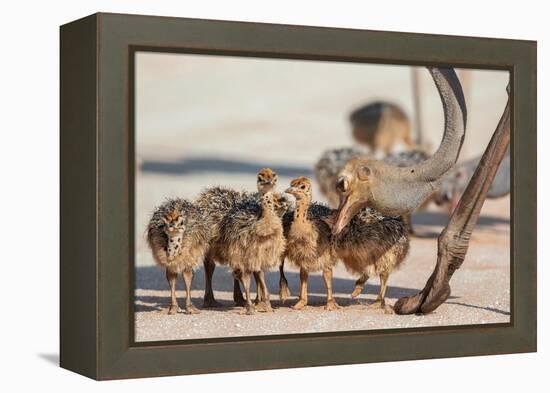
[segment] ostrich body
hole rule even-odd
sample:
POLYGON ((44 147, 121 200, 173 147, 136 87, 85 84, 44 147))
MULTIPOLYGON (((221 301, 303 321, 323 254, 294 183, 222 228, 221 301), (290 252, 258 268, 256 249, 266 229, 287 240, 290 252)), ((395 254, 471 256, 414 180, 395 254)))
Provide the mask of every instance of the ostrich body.
POLYGON ((206 249, 207 229, 203 224, 203 212, 187 200, 178 198, 166 201, 154 211, 147 227, 147 241, 152 253, 153 258, 158 265, 166 269, 166 275, 171 291, 171 303, 168 314, 176 314, 179 308, 176 296, 176 283, 178 275, 182 274, 186 288, 186 295, 185 312, 191 314, 200 312, 192 303, 190 295, 193 272, 199 265, 205 255, 206 249))
POLYGON ((340 308, 333 297, 332 290, 332 270, 336 260, 331 244, 330 228, 324 220, 330 216, 332 210, 326 206, 311 202, 312 196, 310 179, 302 177, 293 180, 286 192, 296 197, 296 208, 292 214, 287 213, 284 218, 285 234, 287 241, 286 258, 300 269, 300 279, 301 285, 299 301, 292 308, 301 309, 307 305, 308 301, 307 283, 309 273, 322 270, 327 292, 326 310, 335 310, 340 308))
POLYGON ((361 210, 339 234, 334 237, 333 246, 337 257, 341 259, 345 267, 350 273, 359 276, 351 298, 358 296, 369 277, 380 276, 380 292, 375 302, 371 304, 368 308, 385 308, 385 295, 387 283, 390 274, 398 268, 408 254, 409 242, 407 227, 401 218, 387 217, 369 208, 361 210))
MULTIPOLYGON (((223 245, 220 240, 222 222, 227 214, 241 204, 244 199, 251 198, 251 194, 224 187, 211 187, 200 193, 194 204, 200 208, 206 213, 204 217, 204 224, 208 229, 209 240, 203 263, 205 270, 205 282, 204 307, 209 308, 214 308, 221 307, 221 304, 215 300, 212 284, 212 278, 217 262, 221 264, 225 264, 220 249, 223 245)), ((235 278, 233 296, 236 305, 243 306, 245 302, 238 282, 235 278)))
MULTIPOLYGON (((446 175, 441 182, 437 195, 436 203, 448 205, 449 215, 454 211, 462 195, 473 175, 480 161, 481 157, 478 157, 456 165, 446 175)), ((503 160, 499 166, 494 179, 488 192, 486 197, 490 199, 502 198, 510 193, 510 156, 508 150, 503 160)))
MULTIPOLYGON (((220 256, 233 271, 243 286, 246 294, 246 309, 248 315, 255 311, 250 296, 250 281, 251 273, 274 269, 280 265, 280 261, 285 249, 286 242, 284 236, 281 218, 275 213, 274 197, 272 192, 268 192, 261 196, 261 204, 254 198, 245 199, 225 216, 221 223, 220 230, 220 242, 224 245, 219 247, 220 256)), ((257 286, 261 288, 266 305, 270 308, 268 290, 264 280, 260 279, 257 286)))
POLYGON ((389 102, 377 101, 356 109, 350 116, 350 121, 352 128, 352 135, 357 142, 368 147, 372 155, 376 157, 382 157, 391 153, 403 150, 409 150, 414 146, 411 137, 411 123, 405 112, 398 106, 389 102))
MULTIPOLYGON (((223 258, 223 248, 226 246, 221 238, 220 228, 226 216, 253 201, 260 202, 262 196, 269 192, 274 191, 278 180, 277 174, 271 168, 264 168, 259 171, 257 178, 257 193, 249 193, 222 187, 214 187, 207 189, 200 194, 196 203, 209 213, 205 223, 210 229, 211 240, 208 252, 204 261, 206 281, 206 286, 204 302, 205 307, 218 307, 221 305, 215 300, 212 286, 212 278, 215 268, 215 261, 226 266, 227 262, 223 258)), ((256 308, 260 311, 269 311, 271 308, 267 302, 268 298, 262 288, 266 286, 263 271, 256 271, 254 275, 257 286, 256 308)), ((276 214, 281 218, 291 204, 288 198, 283 194, 273 192, 273 201, 276 214)), ((238 278, 235 276, 233 298, 237 306, 245 306, 246 302, 241 290, 238 278)), ((288 297, 290 294, 287 281, 284 275, 283 260, 280 264, 280 295, 288 297)))

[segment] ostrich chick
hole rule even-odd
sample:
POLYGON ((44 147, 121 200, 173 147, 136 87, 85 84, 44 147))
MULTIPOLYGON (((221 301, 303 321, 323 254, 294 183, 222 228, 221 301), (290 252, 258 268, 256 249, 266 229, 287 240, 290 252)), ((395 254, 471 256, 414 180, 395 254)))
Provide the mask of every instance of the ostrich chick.
MULTIPOLYGON (((223 219, 220 229, 221 233, 220 240, 223 246, 219 248, 221 257, 232 270, 243 286, 246 296, 246 314, 254 314, 254 309, 250 295, 250 285, 251 273, 260 272, 273 269, 278 266, 285 249, 285 241, 281 219, 275 211, 273 192, 268 192, 261 196, 261 204, 254 198, 245 199, 223 219)), ((265 280, 261 279, 258 284, 265 298, 263 299, 270 310, 269 293, 265 280)))
POLYGON ((371 153, 379 159, 389 154, 413 148, 413 144, 411 136, 411 123, 407 115, 398 105, 389 102, 377 101, 359 108, 352 112, 349 119, 352 127, 352 134, 354 139, 358 142, 369 147, 371 153))
MULTIPOLYGON (((212 187, 203 190, 195 201, 195 205, 199 207, 206 213, 204 217, 204 224, 208 229, 208 246, 203 263, 205 271, 205 283, 204 308, 216 308, 221 307, 221 304, 215 300, 212 284, 212 279, 217 261, 220 265, 226 263, 220 255, 220 250, 223 245, 220 240, 220 230, 222 222, 226 215, 240 204, 244 198, 250 198, 252 195, 223 187, 212 187)), ((234 281, 233 297, 234 301, 237 306, 244 306, 245 302, 238 281, 234 281)))
POLYGON ((176 283, 178 274, 182 274, 186 288, 186 295, 185 312, 189 314, 199 313, 198 309, 192 304, 190 295, 193 272, 203 258, 206 248, 206 230, 202 223, 201 213, 193 204, 183 199, 173 199, 167 201, 155 210, 149 222, 147 229, 147 241, 152 253, 153 258, 158 265, 166 269, 166 276, 171 290, 171 302, 168 313, 176 314, 179 309, 176 294, 176 283))
MULTIPOLYGON (((208 212, 204 223, 209 227, 210 243, 204 262, 206 283, 204 302, 204 307, 217 307, 221 306, 215 299, 212 287, 212 278, 215 268, 215 261, 223 265, 227 264, 222 255, 222 250, 225 246, 220 237, 220 228, 224 219, 228 214, 241 206, 244 200, 256 200, 259 204, 262 195, 274 189, 277 182, 277 174, 269 168, 264 168, 258 173, 257 182, 257 193, 251 194, 221 187, 214 187, 204 190, 197 199, 196 204, 208 212)), ((282 194, 274 194, 274 207, 277 214, 281 216, 289 209, 290 201, 282 194)), ((234 282, 233 298, 237 306, 245 306, 246 302, 244 298, 237 277, 234 282)), ((257 285, 258 291, 256 300, 257 310, 261 312, 264 307, 266 312, 271 309, 263 302, 266 294, 262 294, 261 285, 257 285)), ((254 273, 257 284, 264 279, 262 271, 254 273)), ((286 279, 282 273, 283 284, 288 286, 286 279)))
POLYGON ((291 181, 290 187, 285 191, 296 198, 296 206, 291 223, 285 222, 287 243, 286 257, 295 265, 300 268, 300 296, 298 301, 292 308, 300 310, 308 304, 308 295, 307 286, 309 273, 318 271, 322 271, 327 293, 326 310, 335 310, 340 308, 333 297, 332 290, 332 271, 336 258, 332 252, 330 227, 324 221, 331 213, 331 209, 323 205, 312 203, 312 188, 311 181, 305 177, 300 177, 291 181))
MULTIPOLYGON (((270 168, 264 168, 259 171, 257 178, 257 189, 260 196, 268 192, 274 192, 278 181, 278 176, 276 172, 270 168)), ((280 279, 279 280, 279 295, 281 302, 285 302, 287 298, 291 295, 287 280, 284 273, 284 263, 285 259, 284 255, 279 266, 280 279)), ((274 193, 275 212, 281 217, 287 212, 291 204, 284 194, 278 193, 274 193)), ((258 287, 258 295, 256 301, 257 304, 262 300, 263 296, 261 293, 260 287, 258 287)), ((257 284, 260 278, 256 276, 255 277, 257 284)), ((261 275, 264 273, 260 272, 256 273, 261 275)))
POLYGON ((386 217, 372 209, 365 208, 360 211, 340 233, 333 238, 333 246, 336 254, 343 262, 347 270, 353 274, 359 275, 355 288, 351 296, 355 299, 360 293, 369 277, 380 276, 380 290, 376 301, 368 306, 371 308, 384 308, 387 312, 391 312, 391 308, 385 306, 385 294, 389 275, 398 268, 408 254, 409 242, 407 227, 401 217, 386 217))

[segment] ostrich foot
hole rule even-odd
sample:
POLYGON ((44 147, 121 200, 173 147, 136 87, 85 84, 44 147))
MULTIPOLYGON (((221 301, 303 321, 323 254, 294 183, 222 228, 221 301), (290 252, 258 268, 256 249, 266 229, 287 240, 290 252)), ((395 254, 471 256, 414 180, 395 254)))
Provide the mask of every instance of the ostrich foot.
POLYGON ((307 304, 307 301, 302 299, 300 299, 292 308, 295 310, 300 310, 304 308, 307 304))
POLYGON ((176 315, 179 311, 179 306, 177 305, 171 305, 168 310, 168 315, 176 315))
POLYGON ((334 299, 332 299, 328 301, 324 308, 327 311, 334 311, 338 310, 342 308, 334 299))
POLYGON ((245 304, 243 310, 239 313, 242 315, 251 315, 255 314, 255 307, 251 304, 245 304))
POLYGON ((359 286, 356 286, 351 295, 352 300, 353 299, 360 295, 363 287, 358 285, 359 286))
POLYGON ((448 282, 444 282, 443 284, 436 288, 431 288, 421 306, 420 311, 425 314, 430 313, 438 307, 447 300, 451 293, 451 290, 448 282))
POLYGON ((384 308, 384 314, 391 315, 395 314, 394 310, 392 309, 394 308, 388 305, 385 305, 384 308))
POLYGON ((279 297, 282 304, 284 304, 286 301, 291 295, 291 293, 288 287, 288 285, 286 281, 281 281, 280 284, 279 297))
POLYGON ((188 304, 190 305, 186 305, 186 307, 184 311, 185 314, 191 315, 196 314, 200 314, 200 310, 193 305, 194 304, 188 304))
POLYGON ((210 298, 205 298, 203 304, 203 308, 219 308, 223 307, 222 304, 215 300, 214 297, 208 297, 210 298))
POLYGON ((259 303, 255 306, 255 310, 259 312, 273 312, 273 308, 272 308, 270 303, 265 301, 261 301, 263 302, 257 302, 259 303))
POLYGON ((395 313, 403 315, 418 313, 429 313, 433 311, 449 297, 452 292, 448 283, 444 283, 438 288, 431 288, 427 295, 424 290, 412 296, 400 298, 393 306, 395 313))
POLYGON ((396 313, 404 315, 417 313, 425 297, 423 290, 415 295, 401 298, 395 303, 393 308, 396 313))
POLYGON ((385 309, 385 302, 382 300, 376 300, 376 301, 372 303, 367 306, 368 309, 385 309))

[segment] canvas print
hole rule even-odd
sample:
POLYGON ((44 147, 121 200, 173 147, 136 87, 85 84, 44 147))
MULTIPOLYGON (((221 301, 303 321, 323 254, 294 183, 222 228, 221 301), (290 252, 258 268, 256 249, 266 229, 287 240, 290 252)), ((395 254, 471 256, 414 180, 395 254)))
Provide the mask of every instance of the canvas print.
MULTIPOLYGON (((510 155, 507 151, 492 181, 475 179, 487 196, 474 226, 460 239, 458 247, 437 248, 450 218, 466 222, 476 194, 464 194, 507 104, 508 71, 445 68, 137 51, 134 58, 135 224, 134 337, 137 342, 201 339, 510 323, 510 155), (442 283, 439 291, 422 292, 434 269, 438 256, 450 260, 452 292, 442 283), (443 304, 430 308, 438 296, 443 304), (422 302, 422 310, 413 307, 422 302)), ((455 233, 456 223, 444 233, 450 239, 455 233)))

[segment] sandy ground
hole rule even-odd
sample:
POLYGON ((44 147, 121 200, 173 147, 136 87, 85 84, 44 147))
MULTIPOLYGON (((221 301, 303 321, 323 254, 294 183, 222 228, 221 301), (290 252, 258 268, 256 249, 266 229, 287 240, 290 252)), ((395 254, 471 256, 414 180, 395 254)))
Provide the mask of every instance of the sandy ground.
MULTIPOLYGON (((452 278, 452 297, 434 313, 426 316, 398 316, 367 309, 365 304, 373 300, 378 290, 378 278, 370 281, 358 300, 349 299, 355 280, 340 264, 335 271, 334 285, 336 299, 343 307, 341 311, 327 312, 323 310, 324 288, 320 274, 310 279, 310 306, 299 312, 288 308, 297 300, 294 296, 283 306, 272 295, 275 312, 267 314, 241 315, 241 309, 232 307, 232 277, 223 267, 217 268, 214 277, 215 295, 225 308, 203 311, 198 315, 166 315, 169 293, 163 270, 155 266, 144 240, 144 230, 151 211, 167 197, 180 196, 193 199, 203 187, 220 184, 241 189, 254 190, 256 172, 267 165, 279 172, 281 189, 293 178, 300 175, 311 176, 313 165, 324 149, 351 145, 346 117, 350 110, 372 99, 383 98, 399 103, 412 116, 410 69, 406 67, 367 65, 338 65, 330 63, 247 60, 193 56, 139 54, 137 65, 136 154, 141 171, 136 175, 136 304, 136 339, 140 341, 337 331, 508 322, 510 317, 509 198, 486 202, 463 266, 452 278)), ((504 107, 507 76, 501 72, 474 71, 469 76, 470 86, 466 91, 469 114, 468 132, 461 156, 463 160, 482 153, 504 107)), ((416 214, 413 219, 420 236, 412 239, 410 254, 401 269, 390 277, 387 300, 392 305, 398 297, 414 294, 422 288, 435 263, 437 236, 446 222, 446 214, 433 207, 428 211, 416 214)), ((440 101, 426 71, 423 83, 423 124, 431 146, 438 146, 443 122, 440 101)), ((204 276, 202 269, 195 274, 192 295, 195 306, 202 307, 204 276)), ((296 269, 289 267, 287 276, 293 295, 298 295, 299 279, 296 269)), ((273 295, 278 291, 278 272, 267 274, 269 288, 273 295)), ((314 199, 323 200, 315 186, 314 199)), ((183 287, 180 281, 178 296, 183 297, 183 287)))
MULTIPOLYGON (((278 300, 273 301, 274 313, 257 313, 251 316, 241 314, 242 308, 233 307, 231 275, 224 268, 218 268, 215 273, 215 295, 225 307, 218 309, 203 309, 199 315, 167 315, 166 309, 169 304, 169 293, 162 270, 156 267, 137 267, 136 309, 136 340, 141 341, 299 333, 435 326, 510 322, 510 304, 509 223, 508 218, 509 198, 487 202, 471 242, 471 246, 463 266, 452 278, 452 297, 432 314, 423 316, 408 316, 388 315, 378 310, 368 310, 366 304, 374 300, 379 289, 378 278, 370 281, 359 298, 352 300, 349 296, 354 286, 354 278, 347 273, 340 263, 335 270, 334 279, 335 297, 340 305, 345 306, 339 311, 328 312, 323 310, 324 286, 321 276, 317 274, 310 278, 310 306, 300 312, 289 308, 296 301, 299 285, 299 278, 296 269, 289 267, 287 275, 293 297, 282 306, 278 300)), ((435 263, 437 235, 441 229, 445 218, 444 214, 434 211, 415 215, 415 221, 419 236, 412 239, 410 253, 403 267, 391 276, 387 293, 388 304, 393 304, 397 298, 415 293, 422 288, 435 263)), ((192 294, 194 304, 202 308, 204 275, 201 269, 195 276, 192 294)), ((268 273, 268 286, 275 300, 278 289, 278 272, 268 273)), ((180 282, 178 295, 183 296, 184 292, 180 282)))

